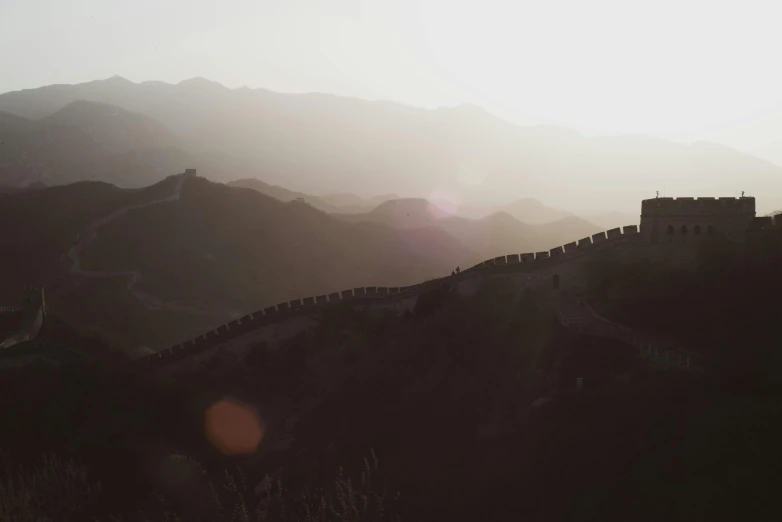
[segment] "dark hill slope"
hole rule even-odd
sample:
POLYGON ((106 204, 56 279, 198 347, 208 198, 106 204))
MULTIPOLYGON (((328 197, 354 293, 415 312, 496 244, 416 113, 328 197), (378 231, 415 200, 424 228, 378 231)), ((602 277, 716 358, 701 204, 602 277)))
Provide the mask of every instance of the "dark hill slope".
POLYGON ((105 183, 95 182, 83 182, 62 186, 15 192, 11 194, 0 194, 0 250, 3 254, 0 258, 0 266, 3 276, 0 280, 0 303, 16 302, 27 284, 53 285, 68 267, 65 255, 68 249, 91 222, 112 212, 118 208, 164 197, 173 191, 175 179, 171 178, 146 189, 124 190, 105 183))
POLYGON ((437 229, 402 231, 380 224, 343 222, 300 202, 283 203, 252 190, 233 188, 196 178, 185 183, 180 200, 135 209, 99 228, 96 239, 81 253, 81 269, 105 274, 101 277, 73 277, 67 251, 92 222, 126 206, 164 198, 174 193, 177 177, 142 190, 121 189, 104 183, 86 182, 0 196, 0 249, 11 254, 2 256, 3 277, 0 286, 0 302, 15 303, 26 284, 44 284, 50 309, 81 330, 108 340, 121 347, 146 346, 153 349, 182 340, 233 317, 287 300, 361 286, 408 285, 449 273, 455 265, 477 262, 480 257, 453 238, 437 229), (128 276, 111 274, 124 271, 141 273, 140 289, 161 300, 165 307, 151 308, 127 291, 128 276))
POLYGON ((476 261, 478 257, 455 240, 437 230, 400 231, 386 226, 368 223, 347 224, 299 202, 284 203, 250 190, 232 188, 197 178, 186 182, 180 203, 146 208, 110 223, 84 256, 85 267, 99 267, 105 270, 139 270, 145 275, 140 287, 170 299, 216 305, 245 312, 286 300, 360 286, 407 285, 448 273, 456 264, 476 261))

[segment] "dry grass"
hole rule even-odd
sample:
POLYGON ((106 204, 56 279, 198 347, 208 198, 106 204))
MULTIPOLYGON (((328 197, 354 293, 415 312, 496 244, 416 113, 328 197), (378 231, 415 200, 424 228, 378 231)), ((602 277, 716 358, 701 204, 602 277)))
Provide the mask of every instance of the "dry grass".
MULTIPOLYGON (((8 478, 0 483, 0 521, 29 522, 69 522, 74 521, 137 522, 397 522, 401 519, 393 513, 399 501, 399 493, 376 488, 377 459, 373 451, 370 458, 366 459, 360 479, 356 482, 339 472, 326 487, 313 491, 292 492, 287 490, 279 479, 273 480, 267 476, 261 484, 260 495, 249 488, 244 475, 240 470, 233 473, 227 472, 218 480, 209 481, 213 508, 207 513, 185 514, 172 507, 164 496, 157 494, 158 508, 149 511, 122 515, 103 515, 95 511, 100 493, 100 483, 90 483, 85 468, 51 455, 44 455, 38 465, 30 469, 9 469, 8 478)), ((187 457, 191 469, 194 473, 206 475, 201 465, 187 457)))
POLYGON ((95 506, 100 492, 100 483, 94 483, 89 480, 85 469, 71 461, 65 461, 53 455, 44 455, 36 466, 28 469, 7 469, 6 478, 0 482, 0 520, 19 522, 64 522, 85 520, 84 515, 95 506))
POLYGON ((310 492, 306 491, 298 495, 287 494, 279 480, 274 482, 265 479, 265 490, 262 500, 257 507, 253 518, 235 519, 239 522, 277 522, 384 522, 400 521, 399 516, 391 512, 400 500, 398 492, 390 492, 385 488, 377 490, 374 481, 378 467, 377 459, 373 451, 370 458, 364 460, 364 468, 359 482, 355 483, 340 471, 328 488, 310 492))

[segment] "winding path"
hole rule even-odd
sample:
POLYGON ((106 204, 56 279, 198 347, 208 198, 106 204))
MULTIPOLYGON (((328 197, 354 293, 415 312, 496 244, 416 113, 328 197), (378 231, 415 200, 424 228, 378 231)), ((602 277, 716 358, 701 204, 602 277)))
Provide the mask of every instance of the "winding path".
POLYGON ((136 287, 142 281, 142 274, 138 271, 99 271, 83 270, 81 266, 80 254, 96 239, 99 228, 131 211, 154 205, 178 201, 181 195, 182 188, 185 182, 191 175, 187 174, 181 174, 172 195, 167 197, 121 208, 108 215, 98 219, 91 223, 85 232, 80 235, 76 244, 69 249, 67 255, 71 262, 69 273, 73 276, 78 276, 90 278, 123 278, 127 280, 126 290, 144 306, 149 309, 158 311, 162 310, 183 312, 208 315, 206 311, 193 306, 167 302, 136 287))
POLYGON ((670 341, 652 340, 641 336, 632 329, 601 316, 584 298, 571 295, 565 292, 559 292, 555 295, 554 304, 555 312, 561 324, 577 331, 612 338, 629 343, 638 348, 640 353, 644 356, 649 357, 668 366, 673 366, 689 370, 696 367, 700 369, 708 357, 675 345, 670 341))

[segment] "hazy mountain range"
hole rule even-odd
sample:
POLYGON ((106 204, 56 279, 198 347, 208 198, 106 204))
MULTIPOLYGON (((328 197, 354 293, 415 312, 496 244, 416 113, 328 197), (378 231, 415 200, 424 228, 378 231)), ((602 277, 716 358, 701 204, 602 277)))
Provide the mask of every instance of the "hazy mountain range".
POLYGON ((549 249, 598 232, 600 228, 574 216, 569 216, 544 224, 530 224, 521 222, 506 212, 501 212, 476 220, 453 215, 434 203, 421 199, 398 199, 385 202, 369 213, 342 215, 342 219, 352 222, 369 222, 382 223, 399 229, 417 229, 429 227, 435 227, 442 230, 485 258, 490 258, 509 253, 532 252, 549 249))
POLYGON ((255 178, 248 178, 227 183, 231 186, 252 189, 284 202, 293 201, 303 201, 316 208, 328 213, 358 213, 367 212, 384 202, 400 198, 396 194, 392 194, 363 198, 350 193, 315 196, 302 192, 292 191, 276 185, 271 185, 255 178))
POLYGON ((286 95, 263 90, 229 89, 200 78, 174 85, 113 79, 77 85, 58 85, 0 95, 0 248, 15 255, 3 257, 0 303, 16 303, 26 284, 43 284, 52 310, 79 329, 134 351, 172 344, 232 317, 287 300, 367 285, 394 286, 413 284, 499 255, 546 250, 606 229, 638 222, 639 199, 654 196, 654 189, 670 195, 735 195, 741 189, 758 193, 759 214, 782 208, 782 168, 712 142, 686 145, 640 136, 589 138, 567 129, 551 126, 522 127, 506 122, 474 106, 426 110, 395 104, 324 95, 286 95), (129 206, 135 207, 103 226, 80 258, 81 268, 95 275, 74 278, 69 250, 97 220, 129 206), (187 182, 177 203, 135 206, 171 196, 176 178, 166 177, 195 166, 200 176, 187 182), (137 291, 153 297, 145 301, 129 291, 128 278, 109 274, 138 274, 137 291))
MULTIPOLYGON (((101 182, 85 182, 0 193, 0 248, 15 255, 3 257, 0 303, 15 303, 27 284, 44 285, 50 310, 77 327, 137 352, 139 346, 158 348, 185 338, 211 325, 283 301, 361 286, 396 286, 414 284, 500 255, 544 250, 596 233, 600 228, 572 215, 544 224, 525 224, 504 211, 476 220, 453 215, 423 199, 391 199, 366 212, 328 214, 308 203, 306 195, 284 202, 260 192, 266 185, 246 182, 254 188, 218 184, 199 177, 186 181, 176 202, 148 204, 175 193, 174 177, 142 189, 123 189, 101 182), (122 208, 130 208, 98 228, 96 237, 81 253, 79 267, 93 276, 74 275, 68 248, 90 236, 89 226, 122 208), (137 290, 152 298, 140 299, 129 291, 127 274, 138 273, 137 290)), ((357 199, 344 195, 330 198, 351 206, 357 199)))
POLYGON ((691 140, 708 140, 726 144, 776 164, 782 166, 782 106, 776 106, 763 111, 748 115, 730 123, 718 125, 693 135, 687 137, 691 140))
POLYGON ((0 303, 16 303, 27 284, 44 285, 50 309, 71 323, 132 348, 140 345, 161 348, 227 319, 283 301, 361 286, 401 286, 448 274, 458 264, 478 263, 482 256, 437 227, 405 230, 367 222, 353 224, 296 201, 284 203, 253 190, 225 186, 200 178, 190 179, 182 188, 181 198, 175 203, 155 204, 133 209, 100 227, 93 242, 81 252, 80 268, 97 275, 90 277, 72 275, 68 249, 86 235, 90 224, 123 208, 161 199, 174 192, 174 177, 144 189, 124 189, 93 181, 0 195, 0 249, 15 253, 1 258, 0 303), (138 288, 165 305, 150 308, 129 294, 126 274, 136 272, 141 276, 138 288))
POLYGON ((75 101, 41 120, 29 120, 0 111, 0 183, 12 186, 25 186, 31 183, 60 184, 86 180, 101 180, 129 187, 143 186, 160 180, 169 175, 180 171, 194 162, 193 158, 177 146, 177 138, 154 120, 107 105, 75 101))
POLYGON ((657 189, 671 196, 735 196, 743 190, 759 196, 759 211, 769 211, 782 206, 782 167, 716 143, 683 144, 641 136, 587 138, 571 130, 550 126, 523 127, 508 123, 473 105, 427 110, 386 102, 373 102, 321 94, 281 94, 262 89, 230 89, 199 77, 175 85, 158 82, 134 83, 118 77, 78 85, 56 85, 0 95, 0 110, 18 117, 9 133, 28 137, 12 156, 0 160, 0 183, 23 184, 39 180, 50 183, 80 179, 104 179, 128 186, 142 186, 151 179, 134 184, 136 172, 172 173, 173 164, 196 166, 201 174, 221 182, 256 176, 268 183, 311 194, 353 193, 363 197, 391 193, 434 199, 444 198, 466 207, 497 207, 521 198, 534 198, 581 215, 608 211, 635 212, 640 198, 653 197, 657 189), (115 106, 89 109, 69 104, 85 101, 115 106), (82 129, 82 133, 63 138, 53 129, 82 129), (115 124, 130 127, 137 131, 114 131, 115 124), (150 136, 138 137, 139 128, 150 136), (30 157, 45 157, 38 163, 30 157))

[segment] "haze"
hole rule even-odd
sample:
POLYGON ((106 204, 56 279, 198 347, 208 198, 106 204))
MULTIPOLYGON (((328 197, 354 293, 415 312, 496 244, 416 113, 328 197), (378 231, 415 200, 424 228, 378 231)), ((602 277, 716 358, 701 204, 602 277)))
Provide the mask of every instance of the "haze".
POLYGON ((759 147, 774 141, 773 135, 743 139, 720 130, 720 126, 739 122, 782 102, 782 81, 775 54, 782 45, 782 35, 775 26, 780 11, 775 2, 752 1, 718 2, 702 0, 622 1, 485 1, 480 3, 437 0, 228 1, 218 4, 201 0, 113 2, 98 1, 4 0, 0 18, 0 38, 6 51, 0 55, 0 92, 58 83, 76 83, 119 75, 135 81, 156 80, 175 82, 200 75, 231 87, 261 87, 283 92, 319 92, 395 101, 428 108, 471 102, 518 123, 551 122, 594 133, 643 133, 682 139, 717 136, 727 144, 746 148, 759 147))

